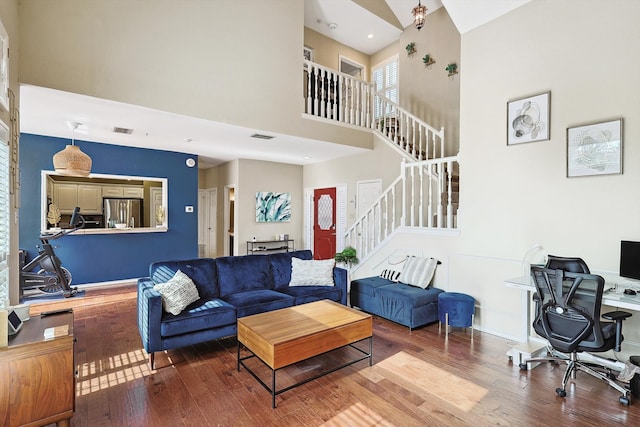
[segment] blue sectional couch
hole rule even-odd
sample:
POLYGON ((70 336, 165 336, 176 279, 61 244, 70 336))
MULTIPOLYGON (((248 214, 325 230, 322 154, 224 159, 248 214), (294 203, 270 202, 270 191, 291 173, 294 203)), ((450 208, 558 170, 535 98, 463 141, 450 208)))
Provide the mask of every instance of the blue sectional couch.
POLYGON ((392 281, 381 277, 368 277, 351 281, 350 298, 350 305, 361 309, 366 312, 385 318, 413 329, 438 320, 438 295, 445 291, 441 289, 430 286, 426 289, 392 281))
POLYGON ((333 286, 289 286, 292 269, 292 257, 307 260, 313 259, 311 251, 303 250, 294 252, 265 255, 252 255, 157 262, 150 265, 148 277, 138 279, 137 305, 139 330, 144 348, 150 354, 150 366, 154 368, 154 352, 177 348, 237 334, 237 318, 323 299, 329 299, 346 305, 347 293, 347 271, 337 267, 333 268, 333 286), (194 282, 200 298, 177 315, 170 314, 164 310, 160 293, 154 289, 154 285, 168 282, 179 269, 194 282))

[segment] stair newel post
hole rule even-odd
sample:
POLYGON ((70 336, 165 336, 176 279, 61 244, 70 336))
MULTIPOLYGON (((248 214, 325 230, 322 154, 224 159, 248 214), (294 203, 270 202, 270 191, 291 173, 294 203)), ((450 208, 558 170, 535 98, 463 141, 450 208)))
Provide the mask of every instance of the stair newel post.
POLYGON ((440 157, 443 158, 445 157, 444 144, 444 133, 445 131, 444 127, 441 127, 439 134, 440 140, 440 157))
POLYGON ((418 177, 420 181, 420 198, 418 208, 418 222, 420 225, 420 227, 424 227, 424 172, 421 165, 417 167, 418 171, 418 177))
POLYGON ((450 159, 447 163, 447 169, 448 191, 447 216, 447 228, 453 228, 453 216, 452 193, 452 162, 450 159))
MULTIPOLYGON (((438 183, 438 189, 439 189, 438 193, 441 194, 444 190, 444 180, 443 176, 444 172, 443 163, 437 163, 438 183)), ((437 214, 437 227, 441 229, 443 222, 443 212, 442 197, 438 197, 437 214)))
POLYGON ((427 166, 428 188, 429 188, 428 195, 427 218, 427 227, 433 227, 433 197, 434 192, 433 191, 433 187, 434 183, 432 178, 433 176, 433 164, 429 163, 427 166))
POLYGON ((362 84, 355 80, 354 80, 354 88, 355 94, 354 105, 356 108, 356 115, 354 124, 358 126, 362 126, 363 120, 362 116, 363 112, 361 105, 361 99, 362 95, 361 90, 362 84))
POLYGON ((382 213, 381 202, 377 202, 377 213, 376 218, 374 222, 374 226, 376 230, 376 242, 375 246, 377 246, 381 241, 381 227, 382 213))
POLYGON ((406 181, 406 160, 402 158, 401 167, 401 171, 402 181, 401 179, 402 187, 402 200, 401 209, 402 209, 400 221, 400 226, 406 226, 406 215, 407 197, 406 190, 407 186, 406 181))

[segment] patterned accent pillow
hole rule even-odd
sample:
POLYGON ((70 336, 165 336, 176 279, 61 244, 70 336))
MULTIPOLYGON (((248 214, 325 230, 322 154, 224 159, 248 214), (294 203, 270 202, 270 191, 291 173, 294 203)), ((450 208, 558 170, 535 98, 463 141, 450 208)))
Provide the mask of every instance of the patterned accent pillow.
POLYGON ((411 256, 406 261, 399 279, 400 282, 425 289, 429 286, 433 277, 438 261, 433 258, 422 258, 411 256))
POLYGON ((395 282, 398 282, 401 274, 401 271, 397 271, 390 269, 385 269, 380 273, 379 277, 382 278, 395 282))
POLYGON ((291 280, 288 286, 334 286, 333 271, 335 264, 335 259, 321 260, 303 260, 293 257, 291 259, 292 265, 291 280))
POLYGON ((190 304, 196 301, 200 298, 196 287, 192 280, 184 273, 178 270, 174 276, 167 282, 154 285, 154 289, 160 293, 162 297, 162 301, 164 310, 174 315, 178 315, 190 304))

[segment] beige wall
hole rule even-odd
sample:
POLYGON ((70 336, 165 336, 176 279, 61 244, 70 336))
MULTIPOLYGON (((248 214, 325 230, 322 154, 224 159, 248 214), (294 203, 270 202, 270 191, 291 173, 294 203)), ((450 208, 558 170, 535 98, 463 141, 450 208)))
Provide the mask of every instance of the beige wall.
MULTIPOLYGON (((19 90, 18 83, 20 48, 20 41, 18 25, 18 0, 7 0, 0 2, 0 18, 9 38, 9 46, 10 50, 8 71, 9 73, 9 87, 15 96, 15 108, 19 108, 19 90)), ((10 194, 9 227, 10 231, 9 240, 10 251, 8 261, 9 267, 9 283, 15 285, 10 285, 9 295, 11 304, 18 304, 19 300, 19 273, 18 269, 19 261, 18 257, 19 243, 19 230, 17 222, 10 219, 17 218, 17 193, 10 194)), ((11 131, 10 112, 0 108, 0 119, 11 131)), ((11 158, 11 164, 17 171, 17 163, 11 158)), ((15 133, 19 133, 19 129, 14 129, 15 133)))
POLYGON ((246 254, 246 241, 255 236, 258 240, 273 240, 275 234, 289 234, 290 239, 295 239, 296 247, 300 247, 302 237, 303 217, 302 166, 280 163, 258 161, 242 159, 239 163, 239 183, 236 189, 236 203, 237 219, 240 226, 236 228, 236 237, 238 244, 238 254, 246 254), (256 211, 255 198, 257 192, 268 192, 291 193, 291 221, 276 223, 256 223, 256 211))
POLYGON ((412 26, 407 27, 402 35, 399 43, 400 97, 400 105, 436 129, 445 128, 446 155, 457 155, 459 134, 460 86, 464 69, 460 56, 460 36, 450 17, 444 8, 440 8, 433 13, 428 15, 425 25, 419 32, 412 26), (459 74, 450 79, 445 69, 448 63, 457 63, 459 74), (422 59, 427 52, 437 63, 425 68, 422 59), (414 41, 417 52, 408 57, 405 46, 414 41))
POLYGON ((340 58, 341 56, 365 67, 363 78, 365 80, 370 80, 370 57, 363 53, 333 40, 311 29, 304 27, 304 45, 313 49, 314 55, 313 62, 331 68, 335 70, 339 70, 340 58))
POLYGON ((21 57, 21 82, 108 99, 170 112, 257 129, 368 148, 372 144, 366 132, 347 128, 336 130, 334 125, 303 119, 303 91, 292 91, 291 87, 302 88, 303 80, 302 62, 304 2, 296 0, 221 0, 181 2, 172 0, 115 0, 107 1, 61 0, 50 2, 23 0, 20 4, 20 31, 24 53, 21 57))
MULTIPOLYGON (((462 36, 461 99, 461 168, 459 224, 462 230, 458 249, 451 253, 452 265, 450 287, 476 296, 481 307, 483 327, 506 335, 516 334, 522 316, 519 291, 504 288, 502 279, 520 274, 522 257, 536 242, 544 247, 533 260, 547 254, 583 257, 593 271, 618 273, 620 239, 640 240, 640 199, 637 188, 640 177, 640 128, 637 123, 640 107, 636 94, 640 92, 640 51, 634 47, 640 36, 636 18, 640 15, 640 2, 593 0, 586 9, 580 0, 568 0, 560 2, 533 1, 494 21, 462 36), (566 178, 566 127, 618 118, 624 118, 624 173, 620 175, 566 178), (551 140, 512 146, 506 146, 506 101, 551 90, 551 140)), ((627 340, 640 341, 640 317, 635 317, 624 327, 627 340)))

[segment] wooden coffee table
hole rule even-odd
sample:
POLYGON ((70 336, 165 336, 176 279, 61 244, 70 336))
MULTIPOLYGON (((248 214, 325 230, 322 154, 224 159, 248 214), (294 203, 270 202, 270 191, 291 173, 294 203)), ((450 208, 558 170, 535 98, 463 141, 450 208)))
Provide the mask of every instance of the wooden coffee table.
POLYGON ((370 367, 372 363, 372 316, 329 300, 322 300, 297 306, 258 314, 237 319, 238 329, 237 368, 240 372, 241 365, 272 394, 272 407, 276 408, 275 399, 276 395, 335 371, 368 358, 370 367), (355 359, 280 390, 276 390, 276 371, 290 365, 345 346, 350 346, 365 356, 355 359), (251 357, 258 357, 272 372, 271 387, 267 384, 243 362, 251 357), (368 353, 352 344, 369 339, 369 348, 368 353), (243 345, 251 354, 242 358, 240 353, 243 345))

